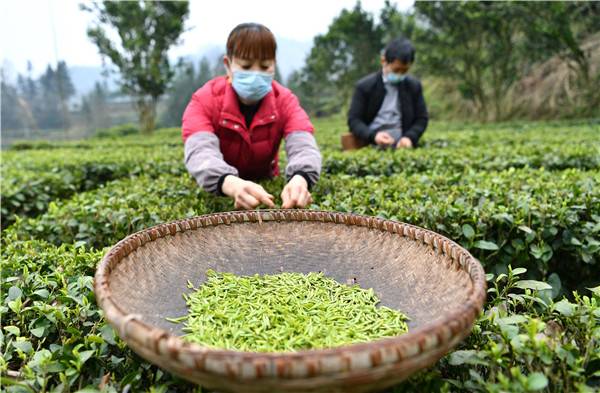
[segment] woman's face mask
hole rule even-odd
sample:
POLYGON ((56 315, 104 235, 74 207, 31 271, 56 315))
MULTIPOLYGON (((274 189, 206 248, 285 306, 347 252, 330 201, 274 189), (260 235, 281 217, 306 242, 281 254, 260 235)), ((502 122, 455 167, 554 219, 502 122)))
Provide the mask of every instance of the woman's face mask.
POLYGON ((253 103, 258 101, 265 97, 271 90, 275 67, 275 60, 251 61, 243 59, 238 59, 234 57, 232 61, 226 57, 225 62, 228 75, 232 81, 232 86, 240 98, 247 103, 253 103))
POLYGON ((273 75, 268 73, 264 73, 256 71, 238 71, 233 72, 232 86, 240 98, 248 102, 255 102, 260 100, 270 92, 273 79, 273 75))

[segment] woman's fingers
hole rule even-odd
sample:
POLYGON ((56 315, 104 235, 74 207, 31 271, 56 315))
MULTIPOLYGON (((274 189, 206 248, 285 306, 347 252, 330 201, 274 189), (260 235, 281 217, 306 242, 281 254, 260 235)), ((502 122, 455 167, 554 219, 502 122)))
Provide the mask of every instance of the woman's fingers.
POLYGON ((274 197, 270 194, 265 191, 263 187, 255 183, 247 182, 242 188, 238 194, 236 198, 236 208, 248 209, 254 209, 262 203, 271 208, 276 207, 273 201, 274 197))
POLYGON ((312 200, 311 194, 307 190, 303 188, 300 192, 299 198, 298 199, 297 206, 303 208, 307 206, 312 200))
POLYGON ((282 208, 287 209, 294 207, 295 203, 293 199, 292 191, 291 187, 288 187, 288 189, 282 196, 282 208))
POLYGON ((273 203, 274 196, 266 192, 262 186, 258 185, 255 186, 257 187, 252 187, 250 191, 251 195, 261 203, 269 207, 270 208, 274 208, 275 206, 274 201, 273 203))
POLYGON ((267 194, 268 195, 261 195, 259 198, 260 203, 264 204, 265 205, 270 208, 274 208, 275 206, 274 202, 273 201, 273 197, 267 194))
POLYGON ((296 206, 298 198, 298 186, 291 184, 287 184, 282 195, 282 208, 288 209, 296 206))
MULTIPOLYGON (((262 203, 270 208, 275 208, 274 198, 273 195, 269 194, 263 187, 255 183, 248 182, 242 186, 235 200, 235 207, 238 209, 245 209, 247 210, 254 209, 262 203)), ((306 183, 302 177, 302 182, 297 179, 290 181, 284 188, 281 193, 282 203, 282 208, 287 209, 297 207, 304 208, 312 202, 312 196, 306 187, 306 183)))
POLYGON ((312 197, 309 191, 305 190, 302 202, 302 204, 298 206, 303 208, 307 206, 311 203, 312 203, 312 197))
POLYGON ((282 207, 283 209, 287 209, 291 207, 290 205, 291 191, 291 187, 290 185, 286 185, 283 190, 281 194, 282 202, 282 207))
POLYGON ((306 188, 301 185, 288 184, 284 189, 282 193, 282 208, 305 207, 312 202, 312 197, 310 193, 306 188))
POLYGON ((260 203, 257 199, 250 194, 248 193, 241 193, 236 201, 237 202, 239 202, 240 207, 247 210, 253 209, 257 207, 260 203))

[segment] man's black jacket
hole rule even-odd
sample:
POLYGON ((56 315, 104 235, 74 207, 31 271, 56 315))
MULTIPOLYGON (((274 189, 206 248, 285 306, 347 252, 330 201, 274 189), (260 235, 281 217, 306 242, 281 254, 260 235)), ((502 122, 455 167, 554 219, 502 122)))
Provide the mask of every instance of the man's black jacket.
MULTIPOLYGON (((385 89, 381 70, 363 78, 357 82, 348 115, 348 125, 352 133, 363 140, 374 143, 375 134, 369 130, 369 125, 375 118, 383 102, 385 95, 385 89)), ((426 129, 428 122, 428 114, 422 91, 421 83, 414 77, 408 76, 398 84, 399 103, 401 112, 402 135, 411 139, 413 146, 417 146, 419 139, 426 129)))

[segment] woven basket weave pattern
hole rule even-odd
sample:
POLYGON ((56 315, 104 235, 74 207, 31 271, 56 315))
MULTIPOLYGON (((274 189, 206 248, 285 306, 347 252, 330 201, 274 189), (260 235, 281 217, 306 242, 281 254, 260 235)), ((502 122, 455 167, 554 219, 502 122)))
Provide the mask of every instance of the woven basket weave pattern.
POLYGON ((382 219, 351 214, 300 210, 267 210, 263 211, 220 213, 167 223, 131 235, 112 248, 99 265, 95 279, 96 297, 108 320, 128 344, 143 357, 189 380, 220 391, 251 392, 360 392, 375 391, 396 383, 437 360, 467 335, 485 300, 485 277, 481 264, 462 247, 436 233, 410 225, 382 219), (168 322, 165 318, 184 315, 187 309, 181 293, 188 292, 187 280, 196 285, 204 279, 208 268, 242 275, 277 273, 283 271, 309 272, 321 271, 340 282, 356 282, 365 288, 373 288, 384 305, 401 310, 411 318, 408 333, 397 337, 329 349, 284 353, 256 353, 209 349, 179 339, 182 326, 168 322))

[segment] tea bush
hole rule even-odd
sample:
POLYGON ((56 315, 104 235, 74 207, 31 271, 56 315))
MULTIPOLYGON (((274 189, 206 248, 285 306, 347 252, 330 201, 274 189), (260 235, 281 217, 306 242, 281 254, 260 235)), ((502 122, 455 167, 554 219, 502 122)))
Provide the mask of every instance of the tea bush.
POLYGON ((55 244, 74 244, 97 248, 102 248, 116 242, 128 234, 162 222, 195 215, 206 210, 202 204, 205 194, 188 176, 166 175, 156 177, 144 175, 113 181, 93 191, 77 194, 69 200, 61 203, 51 203, 48 212, 36 218, 20 221, 8 230, 18 232, 21 238, 32 238, 43 239, 55 244))
POLYGON ((326 178, 316 187, 315 201, 318 208, 374 215, 420 225, 444 234, 470 249, 482 262, 489 271, 502 272, 508 264, 527 268, 538 280, 556 272, 574 288, 577 283, 588 285, 587 279, 598 280, 600 269, 600 171, 565 170, 552 172, 525 168, 502 171, 449 173, 426 172, 388 177, 361 177, 342 176, 326 178))
MULTIPOLYGON (((481 260, 488 273, 488 300, 469 337, 457 349, 431 367, 389 391, 591 392, 600 389, 600 135, 600 121, 471 125, 433 123, 416 150, 380 151, 370 148, 352 152, 340 152, 339 137, 346 129, 342 118, 328 118, 315 123, 324 161, 322 180, 313 188, 313 209, 334 210, 372 215, 408 222, 437 231, 462 244, 481 260)), ((8 392, 143 391, 176 393, 202 390, 144 361, 128 349, 103 319, 93 296, 92 278, 95 267, 107 248, 131 232, 165 221, 234 208, 230 199, 205 194, 186 173, 179 130, 166 128, 147 138, 134 135, 25 146, 2 153, 1 328, 0 365, 2 388, 8 392)), ((281 178, 263 182, 266 189, 277 197, 284 183, 281 178)))
POLYGON ((354 154, 335 152, 327 156, 323 163, 323 169, 326 174, 346 174, 356 176, 391 176, 399 173, 406 174, 426 171, 459 172, 470 170, 485 171, 498 171, 513 168, 543 168, 547 170, 562 170, 571 168, 590 170, 600 167, 600 149, 593 145, 578 145, 556 146, 546 144, 538 147, 526 145, 515 146, 505 145, 496 145, 484 147, 470 146, 456 147, 452 149, 446 148, 432 148, 398 151, 379 151, 375 149, 367 149, 354 154), (460 149, 460 155, 455 151, 460 149))
POLYGON ((182 163, 182 153, 173 148, 157 147, 151 148, 139 147, 131 148, 123 145, 106 149, 102 148, 90 150, 80 148, 73 150, 64 148, 21 153, 9 152, 3 154, 2 179, 1 187, 2 191, 2 227, 4 228, 15 221, 15 216, 35 216, 45 211, 50 201, 69 197, 76 193, 96 188, 106 182, 117 178, 145 173, 150 174, 168 173, 177 174, 183 173, 182 163), (28 156, 26 160, 21 159, 22 153, 28 156))
MULTIPOLYGON (((2 252, 2 319, 0 368, 3 387, 9 392, 58 391, 116 391, 164 391, 187 392, 195 390, 193 386, 145 362, 127 348, 103 319, 93 297, 92 282, 95 266, 103 253, 69 245, 55 246, 40 240, 19 240, 12 234, 6 240, 2 252)), ((475 325, 472 333, 455 352, 451 353, 430 369, 417 375, 395 388, 394 392, 427 391, 546 391, 550 392, 573 391, 592 392, 600 383, 600 287, 574 297, 551 300, 557 289, 545 283, 519 279, 526 271, 519 268, 497 276, 489 275, 489 297, 484 312, 475 325)))

